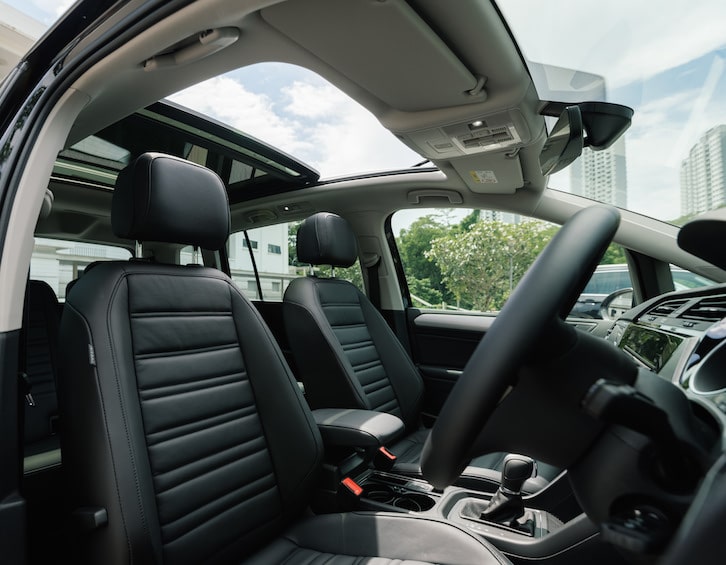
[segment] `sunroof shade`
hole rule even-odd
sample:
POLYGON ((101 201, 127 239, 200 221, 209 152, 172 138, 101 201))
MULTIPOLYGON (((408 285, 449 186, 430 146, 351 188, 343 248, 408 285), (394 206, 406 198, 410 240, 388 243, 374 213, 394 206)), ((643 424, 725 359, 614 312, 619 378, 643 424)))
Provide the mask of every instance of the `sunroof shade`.
POLYGON ((227 186, 231 202, 239 201, 259 196, 301 188, 317 181, 320 174, 304 163, 256 139, 209 118, 168 101, 161 101, 141 110, 82 140, 60 153, 54 167, 54 176, 81 180, 112 189, 118 172, 140 154, 149 151, 171 154, 205 166, 218 173, 227 186))

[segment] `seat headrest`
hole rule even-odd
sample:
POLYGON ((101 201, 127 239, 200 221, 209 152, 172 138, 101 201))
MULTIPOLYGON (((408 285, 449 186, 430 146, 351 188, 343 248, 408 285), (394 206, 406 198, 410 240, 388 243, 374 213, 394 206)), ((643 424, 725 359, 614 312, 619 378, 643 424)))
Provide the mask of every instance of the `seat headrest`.
POLYGON ((217 174, 207 168, 176 157, 157 153, 144 153, 137 158, 118 175, 113 197, 111 218, 113 231, 119 237, 142 241, 177 243, 196 246, 209 250, 219 250, 225 245, 230 229, 230 212, 225 186, 217 174))
POLYGON ((330 265, 334 267, 349 267, 354 264, 358 257, 357 246, 355 236, 347 221, 338 215, 326 212, 321 212, 311 216, 304 220, 298 229, 297 236, 297 255, 299 261, 316 265, 330 265))

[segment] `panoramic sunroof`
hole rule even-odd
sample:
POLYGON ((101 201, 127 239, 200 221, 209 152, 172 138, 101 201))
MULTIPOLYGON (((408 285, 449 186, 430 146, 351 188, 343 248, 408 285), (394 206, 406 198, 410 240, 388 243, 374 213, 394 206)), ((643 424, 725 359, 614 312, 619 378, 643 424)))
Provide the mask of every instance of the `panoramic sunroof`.
POLYGON ((169 101, 161 101, 141 110, 82 140, 59 154, 53 170, 53 176, 78 180, 112 189, 119 171, 140 154, 149 151, 171 154, 205 166, 218 173, 228 188, 230 201, 235 202, 264 195, 298 189, 315 182, 319 179, 319 173, 304 163, 252 137, 169 101))

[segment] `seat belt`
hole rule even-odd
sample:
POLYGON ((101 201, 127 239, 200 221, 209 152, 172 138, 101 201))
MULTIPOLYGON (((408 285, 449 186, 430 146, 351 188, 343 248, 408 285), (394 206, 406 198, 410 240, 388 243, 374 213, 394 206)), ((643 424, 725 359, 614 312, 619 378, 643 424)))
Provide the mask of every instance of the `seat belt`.
POLYGON ((35 401, 32 395, 31 384, 27 374, 27 335, 29 328, 29 313, 28 309, 29 281, 29 275, 26 281, 26 287, 23 305, 23 317, 19 335, 18 354, 18 372, 17 417, 17 434, 19 469, 19 478, 22 479, 24 466, 25 436, 25 417, 26 403, 29 408, 35 407, 35 401))
POLYGON ((366 271, 368 280, 369 300, 379 312, 381 309, 381 297, 380 290, 379 269, 381 262, 381 257, 376 254, 374 262, 366 266, 366 271))

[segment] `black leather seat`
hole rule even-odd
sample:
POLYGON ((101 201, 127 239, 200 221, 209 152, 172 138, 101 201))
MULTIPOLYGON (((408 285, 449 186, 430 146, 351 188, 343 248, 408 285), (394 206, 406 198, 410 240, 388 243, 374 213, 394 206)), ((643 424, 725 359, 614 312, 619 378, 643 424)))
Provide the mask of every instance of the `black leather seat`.
MULTIPOLYGON (((311 276, 292 280, 284 295, 284 322, 290 344, 311 408, 356 408, 388 412, 401 418, 406 426, 405 435, 389 448, 398 458, 396 469, 406 473, 420 473, 419 459, 428 431, 420 424, 420 406, 424 390, 422 378, 405 350, 382 316, 365 295, 349 282, 341 279, 311 276)), ((332 213, 322 212, 308 217, 299 227, 297 237, 297 255, 300 262, 338 267, 348 267, 354 264, 358 256, 355 235, 345 219, 332 213)), ((492 482, 499 481, 504 453, 492 453, 475 458, 464 474, 492 482)), ((533 491, 545 485, 560 472, 554 467, 539 463, 539 477, 526 482, 526 490, 533 491)))
MULTIPOLYGON (((61 321, 63 448, 70 493, 75 507, 86 507, 85 516, 108 514, 108 523, 83 536, 84 560, 93 563, 329 563, 333 564, 413 562, 460 563, 505 563, 507 559, 485 542, 445 522, 399 514, 356 513, 313 516, 306 510, 316 483, 323 445, 311 414, 274 339, 254 307, 222 272, 205 267, 166 265, 134 260, 99 264, 82 277, 67 302, 61 321)), ((226 244, 230 219, 225 187, 212 171, 173 157, 145 153, 119 175, 113 199, 112 221, 115 234, 129 239, 172 242, 215 250, 226 244)))

